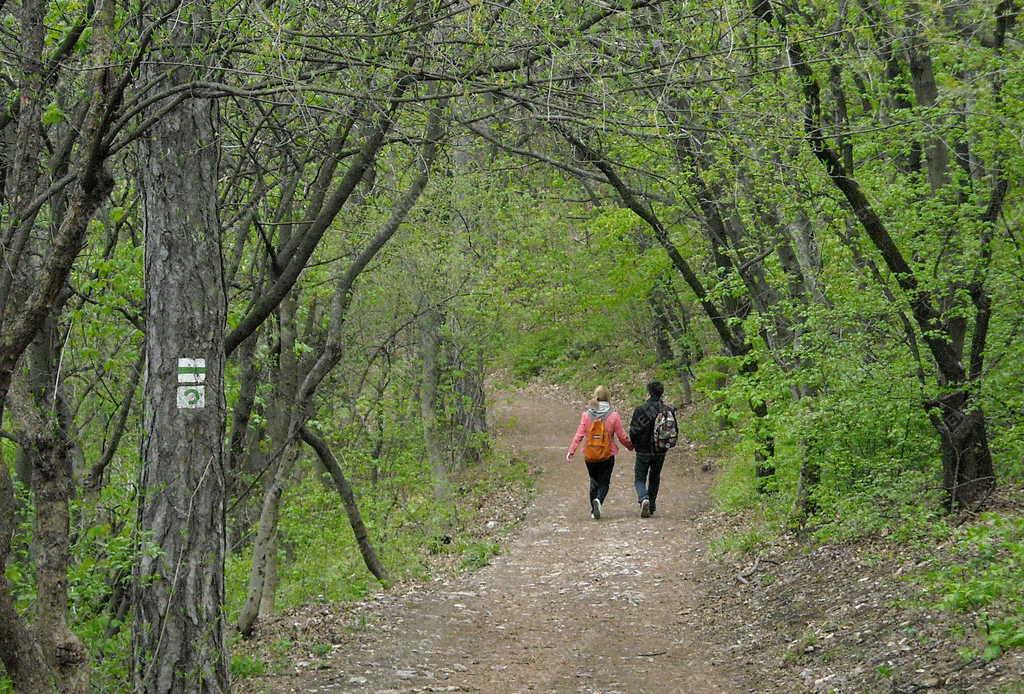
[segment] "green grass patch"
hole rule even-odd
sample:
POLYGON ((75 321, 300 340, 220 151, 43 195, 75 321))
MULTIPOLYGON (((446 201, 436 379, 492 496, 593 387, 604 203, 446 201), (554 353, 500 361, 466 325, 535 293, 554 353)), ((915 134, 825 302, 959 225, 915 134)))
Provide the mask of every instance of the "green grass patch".
POLYGON ((476 570, 482 568, 488 564, 492 558, 501 553, 501 546, 496 542, 472 540, 464 543, 460 543, 459 551, 462 556, 461 566, 467 570, 476 570))
POLYGON ((749 554, 769 544, 777 534, 767 529, 762 527, 756 527, 729 533, 711 543, 711 549, 714 555, 719 557, 728 553, 749 554))
POLYGON ((267 668, 265 663, 258 659, 248 655, 242 655, 236 654, 231 657, 230 671, 233 678, 244 678, 260 676, 266 674, 267 668))
POLYGON ((981 652, 965 654, 989 660, 999 657, 1006 650, 1024 647, 1024 516, 1007 516, 986 512, 976 523, 954 530, 952 556, 939 567, 920 576, 918 580, 935 606, 941 609, 968 613, 974 616, 979 634, 983 637, 985 645, 981 652))

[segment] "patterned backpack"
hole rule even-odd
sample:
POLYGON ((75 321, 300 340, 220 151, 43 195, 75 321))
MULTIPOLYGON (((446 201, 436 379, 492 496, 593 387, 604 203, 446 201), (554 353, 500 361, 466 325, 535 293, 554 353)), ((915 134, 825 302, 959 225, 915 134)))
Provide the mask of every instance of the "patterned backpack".
POLYGON ((655 451, 659 453, 663 453, 674 447, 678 441, 679 432, 676 417, 675 408, 668 405, 662 405, 654 421, 653 434, 653 446, 655 451))

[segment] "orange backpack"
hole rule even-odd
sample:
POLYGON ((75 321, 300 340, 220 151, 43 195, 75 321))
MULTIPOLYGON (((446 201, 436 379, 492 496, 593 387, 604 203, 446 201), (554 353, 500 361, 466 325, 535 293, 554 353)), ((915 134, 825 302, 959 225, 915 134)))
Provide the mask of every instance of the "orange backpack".
POLYGON ((612 456, 612 443, 611 432, 606 428, 604 419, 594 418, 590 425, 585 441, 583 450, 586 462, 598 462, 606 460, 612 456))

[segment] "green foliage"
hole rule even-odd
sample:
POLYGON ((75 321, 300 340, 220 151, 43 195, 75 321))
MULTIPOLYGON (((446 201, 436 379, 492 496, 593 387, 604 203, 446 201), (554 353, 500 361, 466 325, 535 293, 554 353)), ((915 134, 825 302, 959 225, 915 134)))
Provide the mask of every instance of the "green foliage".
MULTIPOLYGON (((494 365, 508 368, 515 379, 525 381, 539 377, 557 381, 605 382, 654 365, 653 355, 646 349, 646 295, 656 276, 664 273, 666 260, 659 252, 643 253, 637 249, 638 220, 630 213, 614 207, 584 210, 585 220, 570 220, 540 194, 532 191, 508 191, 500 219, 495 220, 498 233, 516 239, 514 247, 499 250, 489 280, 495 284, 493 296, 498 313, 499 338, 491 345, 494 365)), ((542 183, 558 179, 556 174, 544 174, 542 183)))
POLYGON ((459 553, 463 555, 462 562, 462 567, 467 570, 476 570, 485 566, 489 563, 492 558, 500 554, 501 550, 500 544, 490 541, 468 540, 460 540, 458 547, 459 553))
POLYGON ((43 126, 52 126, 63 121, 66 117, 66 115, 55 102, 51 102, 44 110, 41 119, 43 126))
POLYGON ((712 550, 719 555, 727 553, 750 554, 767 545, 773 536, 771 532, 762 527, 756 527, 725 535, 713 543, 712 550))
MULTIPOLYGON (((348 474, 383 562, 398 580, 425 576, 435 554, 467 569, 485 565, 500 548, 465 527, 474 509, 438 501, 435 487, 447 482, 459 499, 485 495, 501 484, 526 484, 525 468, 492 451, 487 433, 460 429, 485 374, 500 369, 517 384, 534 378, 567 383, 581 394, 599 383, 622 385, 615 399, 640 398, 644 379, 654 373, 679 393, 679 374, 694 366, 699 409, 683 431, 724 461, 716 496, 723 509, 749 515, 753 528, 721 541, 722 551, 751 552, 794 524, 821 543, 879 536, 925 545, 944 533, 938 436, 923 403, 943 394, 949 379, 938 375, 926 341, 951 337, 916 325, 909 300, 928 296, 947 325, 963 319, 965 346, 975 337, 979 288, 987 290, 993 310, 982 372, 968 387, 983 409, 999 482, 1024 481, 1021 201, 1023 86, 1019 37, 993 51, 994 3, 969 4, 920 17, 939 92, 934 104, 921 103, 905 59, 912 7, 904 2, 818 4, 812 12, 788 8, 787 37, 749 20, 750 5, 644 7, 643 22, 626 10, 593 16, 587 2, 529 0, 497 14, 476 1, 434 25, 390 2, 365 15, 346 6, 210 6, 211 19, 230 40, 192 48, 192 57, 224 61, 232 70, 211 70, 234 97, 218 101, 224 265, 229 270, 228 325, 237 325, 279 273, 265 258, 287 247, 285 233, 300 233, 330 137, 351 114, 355 119, 329 190, 336 190, 369 128, 365 106, 389 97, 392 76, 411 73, 392 56, 416 56, 415 74, 436 75, 454 123, 423 198, 355 285, 340 337, 342 360, 318 392, 309 424, 330 440, 348 474), (905 292, 805 141, 801 80, 779 49, 802 45, 828 121, 821 145, 848 149, 856 178, 916 276, 917 290, 905 292), (660 237, 606 184, 591 158, 564 142, 549 124, 559 123, 606 155, 644 209, 658 216, 660 237), (440 312, 437 422, 423 422, 422 316, 440 312), (748 355, 728 357, 702 309, 710 301, 750 346, 748 355), (798 481, 808 462, 821 469, 809 517, 792 514, 798 481), (947 182, 935 186, 926 173, 928 147, 939 140, 952 146, 947 182), (431 423, 443 428, 446 480, 434 478, 424 440, 431 423), (562 167, 534 166, 463 129, 465 123, 562 167), (997 177, 1008 177, 1008 200, 992 229, 982 220, 997 177), (668 241, 690 265, 706 293, 699 302, 662 247, 668 241), (491 68, 539 45, 546 58, 524 70, 491 68), (772 440, 772 478, 755 478, 753 459, 772 440), (799 278, 782 258, 785 244, 797 245, 799 278), (703 206, 718 206, 725 229, 711 228, 703 206), (655 328, 659 302, 675 323, 655 328), (740 269, 760 272, 765 294, 740 269), (273 105, 243 97, 246 92, 273 97, 273 105)), ((90 648, 99 690, 126 681, 127 629, 112 617, 144 540, 133 534, 143 411, 138 393, 126 392, 142 343, 144 217, 132 150, 146 113, 109 112, 120 131, 108 134, 115 191, 92 219, 59 316, 62 374, 78 464, 101 459, 125 398, 133 406, 98 499, 75 495, 69 615, 90 648)), ((242 377, 252 365, 258 378, 245 449, 230 472, 233 555, 227 557, 228 613, 236 612, 245 591, 250 534, 259 510, 266 455, 279 443, 279 364, 294 355, 302 376, 323 345, 338 277, 392 215, 416 168, 414 150, 431 96, 418 81, 388 101, 394 128, 292 290, 297 334, 291 354, 281 354, 283 311, 261 326, 251 364, 229 361, 225 389, 229 408, 239 401, 242 377)), ((362 564, 339 499, 305 452, 284 497, 279 530, 280 606, 358 598, 377 587, 362 564)), ((89 22, 66 57, 55 52, 88 7, 80 0, 45 2, 45 61, 54 63, 33 113, 46 130, 39 166, 47 186, 60 170, 77 171, 83 82, 103 24, 89 22)), ((986 612, 989 657, 1018 643, 1020 617, 1011 609, 1019 528, 992 522, 960 557, 974 570, 934 578, 948 608, 986 612)), ((18 610, 30 615, 36 594, 30 557, 32 498, 21 490, 18 529, 6 570, 18 610)), ((115 7, 113 67, 149 57, 138 41, 136 7, 115 7)), ((9 116, 21 95, 20 14, 5 13, 9 116)), ((33 263, 42 261, 67 189, 48 192, 31 235, 33 263)), ((231 666, 240 678, 266 666, 242 659, 231 666)), ((125 104, 139 104, 139 84, 128 80, 125 104)), ((3 461, 16 456, 14 444, 0 438, 3 461)))
MULTIPOLYGON (((69 626, 90 649, 91 683, 95 692, 117 692, 129 678, 130 630, 130 610, 123 620, 115 615, 121 600, 129 599, 132 588, 132 567, 141 552, 155 553, 152 544, 139 541, 131 526, 109 515, 109 509, 132 506, 131 489, 116 485, 106 485, 97 497, 74 499, 71 508, 72 517, 82 519, 84 532, 75 535, 68 575, 69 626)), ((31 550, 34 508, 31 493, 18 486, 20 521, 5 574, 11 584, 16 606, 24 613, 29 613, 35 599, 35 576, 31 550)), ((5 692, 4 680, 0 678, 0 692, 5 692)))
MULTIPOLYGON (((278 558, 280 583, 276 603, 282 608, 296 607, 309 601, 332 602, 355 599, 367 594, 374 579, 364 567, 337 492, 327 487, 326 482, 310 475, 288 492, 281 509, 278 558)), ((227 561, 226 576, 229 619, 236 615, 245 599, 251 552, 233 554, 227 561)), ((367 518, 372 532, 376 529, 367 518)))
POLYGON ((984 513, 976 522, 953 531, 950 560, 944 561, 940 567, 926 573, 917 579, 939 608, 971 613, 975 616, 979 631, 984 638, 985 646, 980 655, 984 660, 995 659, 1005 650, 1024 647, 1024 518, 1018 515, 1006 516, 994 513, 984 513))
POLYGON ((568 361, 573 363, 581 357, 579 350, 573 346, 573 332, 567 327, 555 325, 541 328, 525 335, 510 351, 508 356, 511 361, 513 375, 521 381, 527 381, 540 375, 544 372, 568 361))
POLYGON ((33 523, 34 509, 31 493, 15 479, 15 491, 20 513, 17 519, 18 523, 17 530, 11 540, 12 546, 5 570, 5 575, 11 586, 11 591, 16 607, 22 611, 27 611, 35 598, 35 579, 31 561, 31 546, 33 534, 33 523))
MULTIPOLYGON (((530 483, 525 463, 509 459, 505 451, 493 451, 485 465, 467 471, 456 479, 462 504, 439 504, 435 498, 429 469, 422 464, 424 453, 418 440, 405 442, 384 460, 375 460, 357 448, 338 450, 343 455, 346 474, 353 484, 365 522, 380 559, 394 581, 424 578, 429 575, 431 554, 453 555, 464 570, 474 570, 485 565, 501 551, 499 543, 467 534, 468 524, 476 521, 472 500, 485 498, 497 489, 512 485, 522 488, 530 483)), ((340 602, 358 599, 375 589, 378 581, 366 570, 338 494, 324 473, 310 473, 286 492, 282 505, 279 528, 279 581, 276 606, 285 609, 313 602, 340 602)), ((241 551, 228 558, 226 572, 229 619, 234 617, 244 601, 251 555, 241 551)))
POLYGON ((267 668, 265 663, 255 657, 247 655, 233 654, 231 660, 230 669, 231 677, 239 679, 260 676, 266 674, 267 668))

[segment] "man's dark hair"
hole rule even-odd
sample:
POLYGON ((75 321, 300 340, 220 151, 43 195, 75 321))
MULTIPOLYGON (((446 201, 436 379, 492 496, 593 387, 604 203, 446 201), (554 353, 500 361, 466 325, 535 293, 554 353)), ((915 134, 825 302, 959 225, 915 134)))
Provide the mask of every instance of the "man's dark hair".
POLYGON ((661 400, 664 390, 663 384, 659 381, 653 381, 647 384, 647 390, 651 397, 656 400, 661 400))

